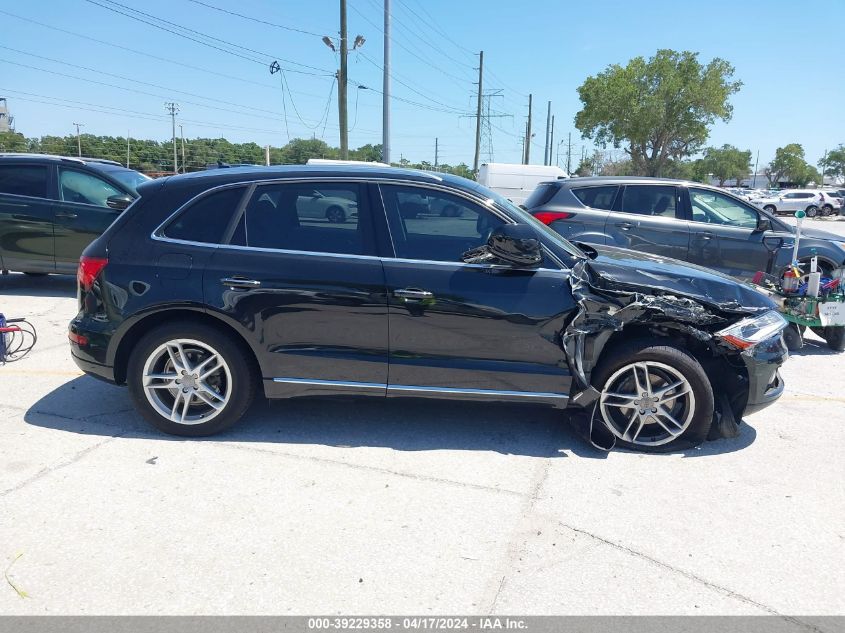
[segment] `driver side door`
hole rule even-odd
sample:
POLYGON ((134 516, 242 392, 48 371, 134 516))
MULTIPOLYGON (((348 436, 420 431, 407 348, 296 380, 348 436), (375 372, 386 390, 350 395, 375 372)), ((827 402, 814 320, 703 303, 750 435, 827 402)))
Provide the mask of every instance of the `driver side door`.
POLYGON ((750 279, 758 271, 766 271, 771 253, 764 238, 768 232, 758 229, 760 214, 754 207, 730 196, 709 189, 688 187, 688 203, 691 214, 689 261, 739 278, 750 279))
POLYGON ((571 379, 558 336, 566 317, 576 309, 565 271, 550 261, 538 269, 529 270, 464 263, 463 252, 486 244, 490 232, 507 221, 503 215, 470 199, 434 188, 403 184, 383 184, 379 186, 387 218, 390 239, 385 251, 390 255, 382 259, 388 294, 389 332, 388 396, 475 398, 506 401, 537 399, 565 405, 571 379))

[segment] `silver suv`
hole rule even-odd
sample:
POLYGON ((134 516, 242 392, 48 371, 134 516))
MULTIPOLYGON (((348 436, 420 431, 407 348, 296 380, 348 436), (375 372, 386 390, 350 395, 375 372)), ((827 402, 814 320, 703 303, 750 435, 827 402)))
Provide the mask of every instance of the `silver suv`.
MULTIPOLYGON (((689 181, 640 177, 591 177, 541 183, 523 205, 537 218, 572 241, 620 247, 691 262, 742 278, 751 278, 757 271, 778 272, 790 263, 795 229, 768 212, 722 189, 689 181)), ((823 269, 829 272, 845 264, 845 237, 804 226, 798 259, 807 260, 816 253, 823 269)))

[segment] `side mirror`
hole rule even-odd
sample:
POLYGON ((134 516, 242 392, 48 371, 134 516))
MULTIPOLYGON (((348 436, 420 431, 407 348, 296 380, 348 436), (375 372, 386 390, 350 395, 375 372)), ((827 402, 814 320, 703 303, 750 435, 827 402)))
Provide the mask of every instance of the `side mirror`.
POLYGON ((759 232, 763 232, 772 230, 772 223, 770 219, 761 215, 758 215, 758 219, 756 229, 759 232))
POLYGON ((120 195, 109 196, 106 201, 107 206, 113 210, 122 211, 129 207, 134 200, 131 196, 124 194, 120 195))
POLYGON ((488 239, 487 248, 494 257, 518 268, 536 268, 542 263, 543 257, 541 244, 534 231, 530 226, 523 224, 506 224, 495 228, 488 239))

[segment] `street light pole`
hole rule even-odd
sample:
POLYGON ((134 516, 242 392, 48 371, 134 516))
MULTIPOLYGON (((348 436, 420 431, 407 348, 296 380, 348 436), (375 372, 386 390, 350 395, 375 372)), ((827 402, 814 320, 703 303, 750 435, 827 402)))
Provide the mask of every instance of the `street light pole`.
POLYGON ((390 69, 391 61, 390 54, 391 50, 390 41, 391 15, 390 14, 390 0, 384 0, 384 31, 383 54, 383 115, 382 146, 382 161, 390 166, 390 156, 391 152, 390 143, 390 69))

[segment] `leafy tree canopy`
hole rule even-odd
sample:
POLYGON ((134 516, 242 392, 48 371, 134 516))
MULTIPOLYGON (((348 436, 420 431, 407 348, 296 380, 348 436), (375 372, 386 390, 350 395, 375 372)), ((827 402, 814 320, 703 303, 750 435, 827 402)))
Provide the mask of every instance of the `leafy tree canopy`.
POLYGON ((705 150, 702 164, 698 166, 705 171, 706 175, 711 175, 718 180, 719 187, 723 186, 729 180, 735 180, 738 187, 741 180, 747 176, 751 170, 751 159, 753 153, 749 150, 743 151, 727 143, 719 148, 710 147, 705 150))
POLYGON ((588 77, 578 90, 583 107, 576 115, 575 124, 585 138, 590 138, 602 146, 624 147, 637 171, 644 175, 659 176, 671 160, 678 160, 697 152, 708 138, 708 127, 718 120, 728 121, 733 113, 728 98, 740 89, 741 82, 732 80, 734 69, 727 61, 717 58, 704 65, 699 62, 696 53, 663 49, 647 60, 642 57, 633 58, 626 66, 611 65, 599 75, 588 77))

